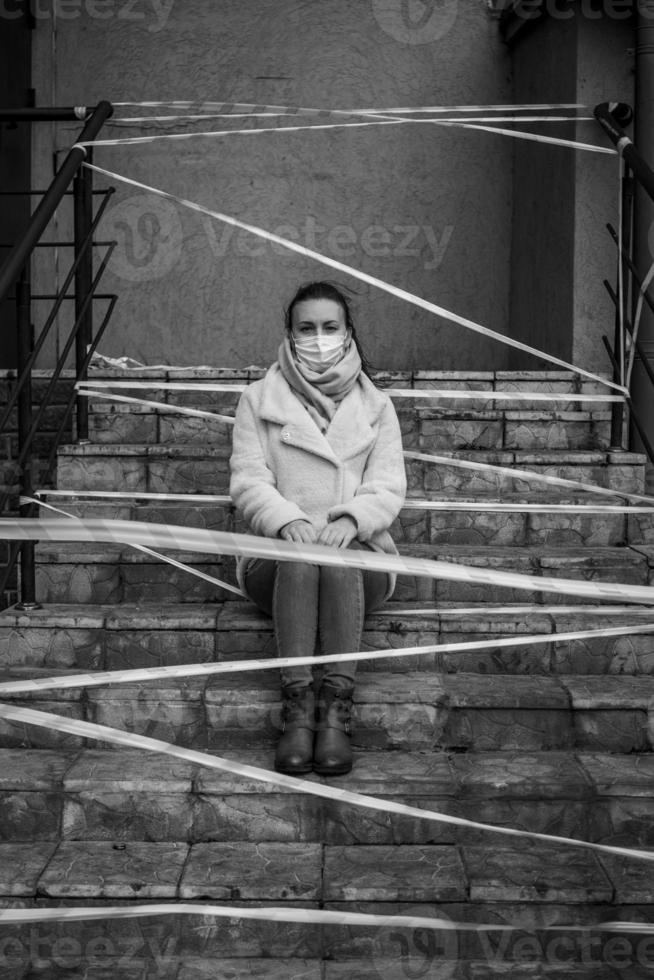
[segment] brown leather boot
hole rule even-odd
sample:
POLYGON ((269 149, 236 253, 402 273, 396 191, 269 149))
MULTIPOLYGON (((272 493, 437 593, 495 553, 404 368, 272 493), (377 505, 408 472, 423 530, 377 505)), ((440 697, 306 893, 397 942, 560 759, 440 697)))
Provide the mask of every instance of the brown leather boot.
POLYGON ((276 771, 288 774, 304 774, 310 772, 312 768, 315 722, 315 706, 314 693, 312 687, 282 686, 283 705, 282 710, 282 734, 277 745, 274 764, 276 771))
POLYGON ((321 687, 319 697, 316 724, 316 734, 313 758, 313 770, 323 775, 340 775, 349 772, 352 767, 352 752, 350 743, 352 700, 353 688, 335 687, 326 680, 321 687))

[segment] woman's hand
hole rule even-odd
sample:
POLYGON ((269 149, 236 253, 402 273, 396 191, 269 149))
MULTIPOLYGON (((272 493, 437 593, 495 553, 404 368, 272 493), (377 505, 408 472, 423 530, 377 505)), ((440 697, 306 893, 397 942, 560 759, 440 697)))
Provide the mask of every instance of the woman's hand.
POLYGON ((290 542, 314 544, 317 540, 317 533, 315 527, 308 521, 302 519, 298 519, 290 522, 282 527, 279 533, 282 538, 290 542))
POLYGON ((357 535, 358 526, 355 520, 351 517, 347 515, 343 516, 327 524, 321 531, 317 538, 317 543, 333 547, 342 548, 346 548, 357 535))

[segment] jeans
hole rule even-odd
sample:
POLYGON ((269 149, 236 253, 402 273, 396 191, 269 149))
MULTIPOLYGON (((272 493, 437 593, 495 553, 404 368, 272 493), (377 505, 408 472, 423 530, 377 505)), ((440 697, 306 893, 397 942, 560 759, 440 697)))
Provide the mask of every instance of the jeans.
MULTIPOLYGON (((318 637, 323 655, 360 651, 365 614, 381 605, 388 588, 388 573, 351 568, 324 566, 308 563, 256 559, 248 565, 245 577, 246 592, 258 607, 273 618, 279 657, 313 656, 318 637)), ((337 687, 353 688, 357 661, 346 662, 324 665, 323 679, 337 687)), ((312 665, 281 668, 281 679, 284 686, 307 686, 312 684, 312 665)), ((349 549, 373 550, 355 539, 349 549)))

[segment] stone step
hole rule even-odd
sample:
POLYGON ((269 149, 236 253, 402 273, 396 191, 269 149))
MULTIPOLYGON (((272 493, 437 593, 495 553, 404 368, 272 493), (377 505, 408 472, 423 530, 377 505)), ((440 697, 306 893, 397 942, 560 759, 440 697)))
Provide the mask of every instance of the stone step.
MULTIPOLYGON (((487 844, 489 832, 367 809, 335 800, 327 800, 177 760, 124 750, 71 749, 0 749, 0 836, 3 841, 54 841, 58 840, 228 842, 249 841, 310 842, 336 845, 449 844, 487 844)), ((352 773, 337 779, 338 788, 472 821, 612 845, 650 848, 654 843, 654 802, 651 798, 654 753, 618 754, 562 751, 437 753, 371 752, 357 754, 352 773)), ((272 751, 257 749, 225 752, 228 758, 270 770, 272 751)), ((308 780, 329 786, 331 780, 312 774, 308 780)))
MULTIPOLYGON (((116 490, 138 492, 184 493, 228 493, 230 448, 227 444, 210 446, 126 444, 118 445, 85 444, 61 446, 58 457, 57 486, 62 490, 116 490)), ((461 451, 446 454, 464 460, 506 468, 528 470, 536 474, 579 481, 628 493, 642 493, 644 488, 644 458, 641 454, 597 451, 461 451)), ((485 494, 502 493, 525 493, 541 488, 528 478, 490 471, 464 469, 453 464, 436 464, 407 458, 408 496, 424 498, 433 492, 485 494)))
MULTIPOLYGON (((425 452, 459 449, 493 450, 538 449, 563 450, 608 449, 610 442, 610 411, 551 410, 542 402, 539 411, 502 409, 498 404, 487 410, 448 408, 445 401, 436 407, 422 408, 415 401, 412 407, 405 407, 401 399, 395 402, 406 448, 415 448, 425 452)), ((92 441, 100 444, 147 443, 170 443, 196 445, 228 445, 231 441, 231 425, 223 421, 201 418, 116 402, 95 402, 91 400, 90 432, 92 441)), ((217 397, 210 410, 221 415, 233 415, 239 395, 217 397)), ((168 398, 163 404, 175 404, 168 398)))
MULTIPOLYGON (((361 673, 355 690, 352 743, 358 751, 393 750, 424 751, 448 749, 457 751, 568 750, 627 752, 648 752, 654 744, 652 713, 654 682, 653 676, 568 675, 552 676, 446 674, 406 671, 402 673, 361 673)), ((273 747, 280 734, 280 693, 276 671, 253 671, 245 674, 130 683, 119 685, 39 691, 5 696, 13 702, 203 750, 218 751, 229 748, 273 747)), ((45 729, 1 721, 0 745, 6 747, 62 747, 77 743, 79 737, 45 729)), ((2 680, 51 677, 65 671, 15 668, 2 671, 2 680)))
MULTIPOLYGON (((38 602, 47 603, 90 603, 159 601, 176 602, 214 602, 226 598, 221 587, 168 564, 164 561, 126 546, 95 544, 71 544, 51 542, 38 545, 36 573, 38 602)), ((653 547, 644 545, 585 549, 530 546, 519 547, 446 544, 410 544, 401 546, 401 554, 480 568, 544 577, 615 582, 630 585, 648 585, 652 580, 653 547)), ((541 593, 530 587, 516 589, 490 583, 461 582, 400 574, 394 595, 395 601, 452 602, 541 602, 569 604, 569 597, 555 593, 541 593)), ((235 583, 234 558, 175 550, 169 553, 174 559, 219 579, 235 583)))
MULTIPOLYGON (((109 900, 120 902, 213 901, 221 904, 268 902, 311 908, 322 902, 326 908, 355 910, 361 903, 442 906, 446 915, 467 909, 467 920, 489 903, 500 904, 495 922, 501 918, 501 903, 578 906, 588 904, 603 906, 602 913, 616 901, 624 905, 649 905, 654 901, 651 862, 602 854, 571 846, 517 841, 513 844, 475 845, 335 845, 299 842, 134 842, 83 841, 0 843, 0 897, 14 899, 50 901, 109 900)), ((355 936, 341 929, 340 955, 357 942, 355 936)))
MULTIPOLYGON (((508 933, 496 931, 478 933, 379 927, 325 926, 323 939, 318 926, 232 919, 198 915, 160 917, 161 925, 138 918, 125 923, 109 917, 106 923, 65 922, 66 932, 55 922, 13 930, 9 946, 21 965, 12 966, 8 957, 3 980, 67 980, 83 976, 70 970, 82 968, 84 980, 104 980, 115 976, 123 980, 251 980, 401 980, 405 977, 435 977, 444 980, 524 980, 528 977, 574 977, 580 980, 644 980, 654 961, 649 936, 602 932, 599 925, 589 933, 579 929, 545 931, 539 924, 508 933)), ((326 903, 327 911, 364 912, 374 915, 420 915, 426 918, 464 916, 466 907, 455 903, 444 905, 393 903, 326 903)), ((580 906, 539 906, 544 918, 574 923, 582 917, 580 906)), ((492 920, 517 922, 518 904, 496 903, 492 920)), ((602 905, 597 908, 609 916, 617 911, 616 906, 602 905)), ((649 906, 637 906, 646 916, 651 912, 649 906)), ((296 903, 297 907, 312 910, 314 905, 296 903)))
MULTIPOLYGON (((598 507, 620 504, 618 499, 600 498, 591 494, 561 495, 545 492, 479 496, 430 493, 430 499, 439 507, 429 510, 413 507, 408 503, 392 526, 391 533, 397 543, 469 544, 619 546, 629 543, 654 543, 654 514, 597 512, 598 507), (551 505, 561 507, 558 512, 543 513, 524 510, 525 506, 534 507, 551 505), (577 512, 567 509, 575 506, 587 507, 589 512, 577 512), (461 504, 473 505, 475 510, 461 510, 461 504), (513 512, 492 508, 514 506, 513 512)), ((164 496, 159 500, 138 498, 100 499, 77 497, 72 492, 70 496, 44 495, 45 501, 69 515, 87 519, 110 519, 140 521, 221 530, 247 531, 245 523, 236 517, 230 503, 168 500, 164 496)), ((40 517, 52 517, 52 511, 42 506, 40 517)))
MULTIPOLYGON (((485 606, 478 604, 478 614, 461 615, 455 604, 439 604, 430 615, 413 614, 410 607, 393 601, 381 612, 366 617, 362 649, 399 651, 396 657, 359 662, 360 672, 403 672, 407 670, 452 673, 551 675, 557 674, 620 675, 654 675, 654 635, 648 632, 538 644, 529 643, 530 634, 549 635, 653 623, 653 614, 648 608, 632 606, 600 607, 584 605, 543 607, 520 605, 482 615, 485 606), (484 641, 483 649, 401 656, 402 647, 484 641), (524 636, 525 642, 511 647, 497 646, 498 638, 524 636)), ((5 668, 26 667, 80 671, 125 669, 275 657, 276 650, 271 621, 248 602, 231 601, 215 604, 53 604, 27 612, 12 608, 0 613, 0 665, 5 668)))

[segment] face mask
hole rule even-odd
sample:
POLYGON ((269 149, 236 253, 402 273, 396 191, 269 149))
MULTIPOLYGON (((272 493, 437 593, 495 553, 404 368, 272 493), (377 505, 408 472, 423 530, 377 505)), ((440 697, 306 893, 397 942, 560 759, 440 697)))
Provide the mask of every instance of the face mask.
POLYGON ((318 373, 322 373, 335 364, 343 357, 347 336, 331 336, 327 335, 310 337, 304 340, 294 340, 294 346, 298 362, 304 367, 318 373))

